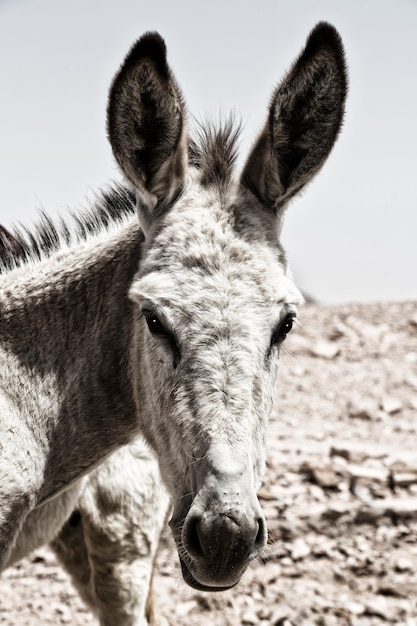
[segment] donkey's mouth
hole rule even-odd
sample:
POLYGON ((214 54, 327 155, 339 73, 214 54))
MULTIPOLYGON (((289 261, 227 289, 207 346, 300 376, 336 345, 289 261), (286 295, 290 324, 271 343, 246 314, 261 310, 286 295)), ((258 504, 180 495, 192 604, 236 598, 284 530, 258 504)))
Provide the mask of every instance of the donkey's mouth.
POLYGON ((183 578, 186 583, 192 588, 199 591, 210 592, 217 592, 226 591, 232 588, 238 584, 239 580, 232 584, 227 586, 211 586, 205 585, 197 581, 195 577, 191 574, 190 570, 186 564, 181 557, 179 558, 182 571, 183 578))

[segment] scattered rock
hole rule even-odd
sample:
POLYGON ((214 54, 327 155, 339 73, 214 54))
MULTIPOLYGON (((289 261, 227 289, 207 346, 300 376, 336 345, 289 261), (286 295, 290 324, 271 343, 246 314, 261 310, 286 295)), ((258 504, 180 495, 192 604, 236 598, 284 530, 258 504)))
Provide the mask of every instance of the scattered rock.
POLYGON ((344 471, 349 478, 358 479, 362 479, 367 481, 378 482, 387 482, 389 476, 389 472, 387 469, 371 467, 362 465, 347 464, 344 471))
POLYGON ((373 626, 373 622, 368 618, 364 617, 360 617, 352 616, 350 620, 349 621, 349 626, 373 626))
MULTIPOLYGON (((408 385, 414 390, 417 390, 417 376, 412 373, 409 373, 405 378, 404 382, 408 385)), ((411 398, 411 402, 413 405, 414 398, 411 398)))
POLYGON ((366 604, 364 612, 369 615, 374 615, 382 618, 388 620, 389 618, 389 610, 387 606, 387 603, 384 598, 380 597, 374 597, 376 598, 369 599, 366 604))
POLYGON ((271 626, 283 626, 285 621, 289 618, 290 614, 290 610, 286 607, 277 607, 272 613, 270 620, 271 626))
POLYGON ((334 502, 322 508, 320 515, 320 520, 328 522, 334 522, 338 520, 342 517, 351 514, 356 507, 350 503, 338 502, 334 502))
POLYGON ((344 459, 349 462, 359 464, 364 462, 368 458, 374 456, 374 452, 370 449, 369 445, 363 448, 359 448, 352 443, 342 445, 333 445, 330 447, 329 456, 332 457, 339 457, 344 459))
POLYGON ((403 405, 402 401, 396 398, 392 397, 385 397, 382 401, 381 406, 382 410, 389 415, 392 415, 398 413, 403 410, 403 405))
POLYGON ((414 565, 413 560, 407 557, 401 557, 396 560, 396 561, 394 565, 395 570, 399 572, 403 572, 412 571, 414 570, 414 565))
POLYGON ((376 520, 385 517, 395 520, 417 519, 417 498, 406 498, 388 499, 375 500, 369 503, 365 504, 357 511, 355 519, 356 523, 372 523, 376 520))
POLYGON ((331 360, 338 356, 340 352, 340 348, 337 343, 322 340, 318 342, 311 347, 310 351, 313 356, 327 360, 331 360))
POLYGON ((345 608, 348 613, 355 616, 362 615, 365 613, 365 606, 361 603, 353 601, 348 601, 344 608, 345 608))
POLYGON ((417 580, 409 581, 400 581, 392 580, 382 582, 378 587, 378 593, 385 596, 391 596, 399 598, 404 598, 406 599, 415 596, 417 588, 417 580))
POLYGON ((417 329, 417 313, 415 313, 410 316, 408 321, 409 321, 410 326, 412 326, 416 331, 417 329))
POLYGON ((249 610, 242 615, 242 624, 251 626, 254 625, 258 626, 259 624, 259 617, 255 611, 249 610))
POLYGON ((365 609, 365 614, 379 617, 387 623, 392 624, 396 623, 399 619, 403 618, 405 611, 402 606, 388 603, 386 598, 382 596, 376 596, 367 601, 365 609))
POLYGON ((305 558, 311 554, 311 550, 307 543, 301 538, 299 538, 294 541, 291 551, 291 557, 293 561, 297 561, 305 558))
POLYGON ((178 618, 179 617, 184 617, 190 614, 193 610, 197 608, 198 604, 196 600, 192 600, 185 602, 181 602, 176 605, 175 612, 178 618))
POLYGON ((353 418, 357 418, 365 420, 374 420, 376 417, 376 408, 375 404, 373 400, 365 399, 359 399, 355 400, 349 399, 346 408, 348 417, 353 418))
POLYGON ((417 484, 417 468, 412 468, 408 469, 404 468, 403 470, 391 472, 391 478, 393 486, 404 487, 408 487, 417 484))
POLYGON ((351 460, 351 452, 347 447, 335 446, 331 446, 329 453, 330 457, 337 456, 349 461, 351 460))
POLYGON ((311 479, 315 481, 319 485, 324 488, 334 488, 338 486, 341 480, 334 470, 333 466, 329 463, 317 463, 309 462, 304 465, 303 469, 311 479))
POLYGON ((259 499, 268 501, 272 501, 277 500, 277 494, 275 493, 271 490, 263 486, 258 490, 257 494, 259 499))

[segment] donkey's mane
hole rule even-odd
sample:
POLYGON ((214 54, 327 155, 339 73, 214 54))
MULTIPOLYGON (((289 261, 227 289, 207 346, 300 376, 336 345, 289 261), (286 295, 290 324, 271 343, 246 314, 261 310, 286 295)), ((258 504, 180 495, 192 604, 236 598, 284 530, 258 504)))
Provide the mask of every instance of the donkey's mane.
MULTIPOLYGON (((46 213, 41 210, 38 222, 30 228, 20 224, 13 227, 10 232, 0 224, 0 274, 28 263, 50 257, 55 252, 64 247, 70 247, 108 230, 135 212, 135 193, 121 184, 113 184, 101 193, 89 207, 76 211, 68 211, 66 215, 53 219, 46 213)), ((223 189, 230 182, 237 155, 241 126, 232 115, 216 124, 209 122, 202 124, 196 123, 196 130, 189 142, 189 163, 201 171, 201 181, 203 185, 216 185, 223 189)))
POLYGON ((47 258, 57 251, 64 247, 70 247, 78 243, 109 229, 114 225, 119 223, 135 212, 135 194, 123 185, 115 183, 102 192, 89 207, 76 211, 69 211, 65 217, 61 216, 54 219, 41 210, 39 221, 31 228, 21 225, 14 226, 10 232, 0 225, 0 274, 30 262, 47 258))
POLYGON ((231 178, 237 158, 239 138, 241 131, 241 124, 233 114, 216 124, 208 121, 203 124, 196 123, 195 137, 189 143, 189 163, 201 171, 201 184, 206 185, 217 185, 221 187, 227 186, 231 178))

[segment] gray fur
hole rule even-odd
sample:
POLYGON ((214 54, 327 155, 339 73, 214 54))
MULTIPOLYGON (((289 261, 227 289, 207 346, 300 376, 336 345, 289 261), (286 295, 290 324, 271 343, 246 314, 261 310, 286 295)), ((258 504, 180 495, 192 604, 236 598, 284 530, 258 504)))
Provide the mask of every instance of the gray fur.
POLYGON ((302 298, 292 280, 278 237, 285 203, 309 181, 323 164, 340 130, 346 93, 346 70, 339 36, 329 24, 319 24, 310 35, 306 48, 273 96, 266 126, 240 175, 234 170, 238 129, 231 123, 201 131, 199 141, 188 140, 184 101, 166 60, 165 44, 157 34, 145 34, 130 51, 112 84, 108 108, 108 132, 114 154, 134 191, 115 190, 108 195, 111 220, 95 209, 90 227, 73 237, 67 229, 47 223, 32 240, 20 232, 0 234, 3 273, 0 277, 0 564, 3 568, 44 541, 51 541, 86 602, 94 608, 102 624, 146 624, 145 603, 159 534, 169 507, 152 454, 139 437, 156 453, 162 478, 173 504, 171 525, 185 580, 194 588, 215 591, 235 586, 251 560, 261 553, 266 541, 266 524, 256 495, 264 470, 266 428, 275 393, 280 348, 302 298), (135 200, 141 229, 131 210, 135 200))

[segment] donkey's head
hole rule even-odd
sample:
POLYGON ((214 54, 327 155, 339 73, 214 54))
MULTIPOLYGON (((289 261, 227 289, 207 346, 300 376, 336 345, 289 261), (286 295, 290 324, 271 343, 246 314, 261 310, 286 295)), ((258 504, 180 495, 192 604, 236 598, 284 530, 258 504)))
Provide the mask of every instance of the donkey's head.
POLYGON ((313 30, 301 55, 272 96, 267 122, 239 177, 233 173, 236 133, 231 125, 200 131, 199 142, 188 141, 183 98, 167 63, 165 46, 158 34, 147 34, 134 45, 116 77, 111 90, 108 112, 109 136, 116 159, 136 191, 139 219, 145 238, 143 257, 130 294, 136 305, 131 367, 141 428, 159 457, 162 475, 175 501, 170 524, 177 544, 185 580, 196 589, 217 590, 235 586, 250 560, 258 555, 266 543, 265 521, 256 494, 264 469, 266 428, 274 397, 280 347, 291 328, 301 298, 289 274, 285 257, 278 240, 286 203, 317 173, 329 154, 341 127, 346 93, 346 72, 342 44, 336 30, 324 22, 313 30))

